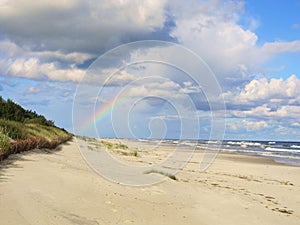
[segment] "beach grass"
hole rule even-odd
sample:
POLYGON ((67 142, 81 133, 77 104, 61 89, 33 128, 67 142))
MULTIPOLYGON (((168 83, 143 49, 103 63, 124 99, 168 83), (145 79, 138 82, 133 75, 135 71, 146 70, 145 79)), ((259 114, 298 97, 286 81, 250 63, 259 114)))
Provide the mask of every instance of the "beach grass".
POLYGON ((43 148, 54 149, 60 144, 66 141, 71 139, 72 135, 62 129, 53 126, 41 125, 43 124, 26 123, 1 119, 0 120, 0 161, 6 158, 11 154, 22 152, 37 148, 43 148))
POLYGON ((0 128, 0 151, 4 151, 3 152, 7 151, 7 150, 9 147, 10 141, 8 136, 4 133, 4 130, 1 126, 0 128))
POLYGON ((102 140, 101 143, 107 148, 111 150, 112 149, 120 149, 127 150, 128 148, 128 146, 120 143, 114 143, 102 140))
POLYGON ((109 150, 118 154, 125 156, 131 156, 138 157, 139 155, 137 151, 132 151, 127 145, 120 143, 114 143, 107 141, 102 140, 101 143, 102 144, 109 150))
POLYGON ((40 124, 28 123, 24 123, 2 119, 0 119, 0 121, 1 133, 4 134, 10 138, 14 140, 25 140, 26 138, 33 137, 39 137, 44 138, 48 141, 51 141, 64 136, 68 135, 68 133, 67 132, 56 127, 42 125, 40 124))

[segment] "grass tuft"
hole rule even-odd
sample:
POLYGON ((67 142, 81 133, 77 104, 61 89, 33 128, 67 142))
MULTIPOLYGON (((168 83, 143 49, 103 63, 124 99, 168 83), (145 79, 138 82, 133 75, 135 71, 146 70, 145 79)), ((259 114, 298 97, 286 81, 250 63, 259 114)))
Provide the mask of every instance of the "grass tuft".
POLYGON ((128 146, 123 144, 117 143, 112 143, 107 141, 103 141, 103 139, 101 142, 106 148, 111 149, 120 149, 127 150, 128 148, 128 146))
POLYGON ((138 157, 138 152, 136 151, 125 151, 130 149, 129 148, 127 145, 126 145, 119 143, 112 143, 107 141, 103 141, 102 139, 101 143, 109 150, 112 150, 117 153, 125 156, 133 156, 138 157))

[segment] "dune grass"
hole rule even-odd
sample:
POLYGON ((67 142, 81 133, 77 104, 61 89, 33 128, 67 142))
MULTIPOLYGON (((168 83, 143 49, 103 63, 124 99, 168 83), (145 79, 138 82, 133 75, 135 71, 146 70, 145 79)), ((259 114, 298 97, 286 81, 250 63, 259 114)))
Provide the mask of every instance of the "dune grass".
POLYGON ((7 151, 7 150, 9 147, 10 141, 8 136, 4 133, 4 130, 1 126, 0 128, 0 151, 5 151, 3 152, 7 151))
POLYGON ((107 141, 103 141, 103 139, 101 142, 104 146, 110 150, 113 149, 120 149, 127 150, 128 148, 128 146, 123 144, 117 143, 112 143, 107 141))
POLYGON ((137 151, 131 151, 128 146, 120 143, 112 143, 107 141, 103 141, 102 139, 101 143, 109 150, 111 150, 116 153, 125 156, 132 156, 137 157, 139 156, 137 151))
POLYGON ((27 138, 26 131, 23 124, 19 122, 2 119, 0 119, 0 126, 2 130, 2 133, 6 135, 12 139, 16 140, 25 139, 27 138))
POLYGON ((2 130, 2 134, 4 134, 10 138, 14 140, 25 140, 26 138, 33 137, 39 137, 44 138, 48 141, 51 141, 61 137, 69 135, 68 134, 68 133, 56 127, 48 126, 43 125, 39 124, 23 123, 19 122, 0 119, 0 126, 2 130))
POLYGON ((62 129, 56 127, 39 124, 26 123, 1 119, 0 120, 0 161, 6 158, 11 154, 22 152, 37 148, 45 148, 52 149, 56 148, 59 144, 63 143, 71 139, 72 135, 62 129))
POLYGON ((42 137, 49 141, 51 141, 61 137, 69 135, 68 134, 68 133, 60 129, 55 127, 51 127, 37 124, 25 124, 25 129, 28 136, 35 136, 42 137))

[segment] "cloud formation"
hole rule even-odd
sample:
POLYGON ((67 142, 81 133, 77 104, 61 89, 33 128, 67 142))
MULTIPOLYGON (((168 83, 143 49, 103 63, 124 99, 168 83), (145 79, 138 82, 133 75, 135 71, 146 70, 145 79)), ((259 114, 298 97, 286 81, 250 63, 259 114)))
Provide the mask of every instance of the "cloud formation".
POLYGON ((58 0, 47 1, 21 0, 9 0, 2 2, 0 9, 0 20, 1 26, 0 31, 5 34, 11 39, 22 45, 25 44, 31 44, 35 49, 48 50, 52 50, 63 49, 70 52, 97 52, 110 49, 112 47, 122 43, 144 37, 148 34, 158 29, 162 29, 165 21, 165 0, 144 0, 146 1, 128 0, 111 1, 107 0, 93 0, 89 1, 79 0, 68 0, 64 1, 58 0))
POLYGON ((259 130, 263 128, 268 128, 270 125, 265 121, 250 121, 243 119, 240 123, 240 121, 238 122, 229 124, 230 129, 236 131, 236 130, 245 129, 247 131, 252 131, 259 130))
POLYGON ((299 133, 300 103, 299 93, 300 87, 300 79, 293 75, 284 80, 283 78, 275 79, 276 78, 269 79, 263 78, 252 80, 240 90, 230 91, 222 95, 227 103, 228 123, 230 130, 234 132, 244 130, 248 132, 259 130, 266 130, 273 129, 269 134, 275 137, 279 134, 286 138, 293 137, 297 137, 299 133))
POLYGON ((42 80, 63 81, 71 81, 78 82, 83 78, 85 71, 81 69, 75 68, 70 67, 66 69, 59 68, 55 62, 44 62, 46 63, 41 62, 39 58, 33 57, 28 59, 24 58, 20 58, 13 60, 4 61, 0 61, 0 65, 2 66, 1 70, 4 70, 8 74, 12 76, 21 77, 36 80, 42 80))
POLYGON ((263 46, 263 51, 264 51, 271 54, 286 52, 299 52, 300 50, 300 40, 295 40, 297 41, 287 42, 278 42, 280 41, 269 43, 265 43, 263 46))
POLYGON ((248 84, 246 84, 242 90, 238 91, 229 91, 223 94, 224 98, 228 101, 232 102, 236 104, 246 104, 251 105, 249 104, 255 103, 262 104, 267 103, 271 105, 274 104, 280 105, 281 104, 300 104, 300 79, 296 75, 292 75, 285 80, 281 78, 278 79, 274 78, 269 79, 263 78, 251 80, 248 84))
MULTIPOLYGON (((2 77, 24 78, 29 81, 72 82, 76 83, 82 80, 89 66, 98 56, 119 45, 133 41, 154 39, 159 40, 170 40, 186 47, 200 56, 213 71, 224 92, 222 96, 227 103, 229 122, 232 131, 243 129, 249 132, 270 129, 283 134, 299 129, 300 108, 300 81, 296 73, 285 79, 279 78, 254 78, 265 75, 264 65, 279 54, 300 52, 300 40, 288 41, 283 40, 260 43, 258 34, 254 31, 261 23, 251 17, 249 26, 241 25, 240 20, 244 15, 245 7, 243 1, 145 0, 119 0, 115 1, 103 0, 60 0, 44 1, 22 0, 2 0, 0 4, 0 73, 2 77)), ((135 82, 138 77, 154 77, 166 73, 167 69, 162 66, 147 67, 148 74, 143 73, 142 65, 119 71, 119 66, 125 65, 127 60, 137 60, 143 56, 147 58, 172 59, 174 63, 180 58, 177 52, 167 53, 166 49, 159 46, 149 46, 124 54, 124 62, 113 63, 113 56, 104 69, 86 82, 101 86, 105 83, 109 90, 129 86, 127 93, 130 97, 139 97, 151 95, 173 100, 184 106, 186 98, 192 99, 199 111, 199 117, 206 117, 210 107, 200 87, 169 68, 170 80, 160 81, 153 79, 143 84, 135 82), (113 77, 106 81, 106 74, 114 73, 113 77)), ((29 85, 23 93, 40 95, 42 88, 29 85)), ((185 64, 194 69, 195 65, 186 58, 185 64)), ((221 96, 213 96, 217 104, 221 96)), ((0 89, 4 89, 9 85, 1 84, 0 89)), ((275 65, 282 70, 285 65, 275 65)), ((56 86, 65 87, 63 83, 56 86)), ((292 28, 297 29, 297 23, 292 28)), ((205 74, 201 79, 206 80, 205 74)), ((58 93, 65 93, 62 89, 58 93)), ((154 104, 158 102, 148 100, 154 104)))
POLYGON ((262 46, 257 45, 258 36, 253 32, 251 23, 248 28, 240 25, 239 21, 244 12, 244 5, 242 1, 204 1, 198 2, 191 0, 187 2, 178 1, 156 0, 139 1, 135 0, 124 0, 120 1, 98 0, 87 1, 79 0, 53 1, 49 2, 41 1, 8 0, 2 2, 0 9, 0 32, 4 34, 5 39, 0 39, 0 48, 4 53, 6 57, 12 59, 7 61, 1 60, 1 64, 5 69, 1 74, 39 79, 47 79, 61 81, 79 81, 84 71, 82 65, 86 62, 95 58, 115 46, 137 40, 162 38, 162 33, 166 41, 171 39, 189 48, 200 56, 212 68, 224 90, 230 89, 236 85, 240 86, 252 79, 251 74, 261 73, 261 66, 273 56, 279 53, 300 51, 299 40, 291 42, 274 42, 266 43, 262 46), (33 65, 33 74, 29 74, 28 65, 33 65))

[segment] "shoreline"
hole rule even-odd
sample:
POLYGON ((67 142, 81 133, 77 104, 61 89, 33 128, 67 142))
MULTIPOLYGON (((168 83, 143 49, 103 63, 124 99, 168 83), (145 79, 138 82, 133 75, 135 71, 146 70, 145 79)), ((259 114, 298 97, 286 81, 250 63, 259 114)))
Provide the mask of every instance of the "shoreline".
MULTIPOLYGON (((217 155, 220 154, 234 154, 243 156, 256 157, 261 158, 267 160, 264 162, 268 162, 270 160, 274 163, 279 165, 283 165, 296 167, 300 167, 300 165, 298 164, 294 164, 289 162, 285 162, 276 160, 276 158, 271 156, 262 155, 255 153, 244 152, 241 150, 233 150, 223 149, 221 148, 217 150, 217 155)), ((116 141, 122 143, 126 143, 143 144, 148 142, 149 141, 152 143, 157 140, 153 139, 149 140, 145 139, 122 139, 106 138, 102 138, 98 140, 103 140, 115 142, 116 141)), ((205 149, 200 146, 195 146, 193 151, 201 151, 203 152, 207 150, 205 149)), ((166 146, 172 148, 172 147, 176 147, 176 145, 165 142, 164 142, 162 146, 166 146)), ((187 149, 188 151, 191 147, 187 145, 182 145, 184 146, 180 146, 180 148, 187 149)), ((173 141, 177 141, 175 140, 170 140, 173 141)), ((255 142, 257 141, 252 141, 255 142)))
MULTIPOLYGON (((299 195, 300 187, 300 168, 276 163, 269 159, 259 157, 220 152, 211 166, 204 172, 199 172, 199 162, 203 154, 199 152, 195 153, 188 164, 176 173, 177 181, 167 178, 158 184, 141 187, 126 186, 111 182, 101 176, 91 169, 82 157, 74 139, 53 151, 36 150, 10 156, 7 160, 0 162, 0 213, 1 221, 5 224, 134 224, 142 225, 147 224, 222 224, 226 225, 233 224, 288 224, 295 225, 299 223, 300 217, 300 199, 299 195)), ((119 151, 112 153, 125 162, 140 165, 163 158, 171 150, 165 147, 155 150, 150 148, 142 151, 148 144, 140 145, 126 143, 130 147, 125 151, 132 151, 132 147, 139 147, 141 151, 138 156, 130 155, 121 155, 119 151)))

